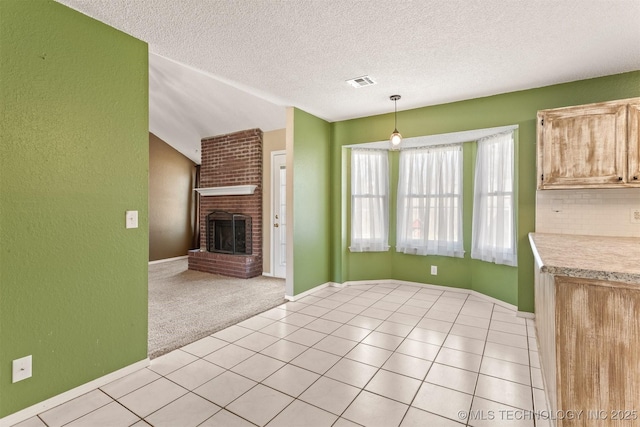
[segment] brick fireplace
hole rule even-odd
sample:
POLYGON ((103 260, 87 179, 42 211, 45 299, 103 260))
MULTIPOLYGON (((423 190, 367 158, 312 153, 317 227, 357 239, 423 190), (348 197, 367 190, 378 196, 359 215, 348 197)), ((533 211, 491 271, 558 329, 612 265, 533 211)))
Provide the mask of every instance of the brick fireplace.
POLYGON ((259 128, 202 139, 201 144, 200 193, 200 249, 189 251, 189 269, 241 278, 255 277, 262 274, 262 132, 259 128), (246 240, 250 242, 250 250, 246 250, 247 254, 212 252, 206 250, 217 246, 211 242, 207 243, 207 235, 213 236, 213 232, 207 229, 208 215, 221 212, 238 217, 249 217, 252 223, 251 234, 246 240), (238 194, 247 192, 246 186, 256 186, 252 194, 238 194), (223 195, 202 195, 217 192, 223 195))

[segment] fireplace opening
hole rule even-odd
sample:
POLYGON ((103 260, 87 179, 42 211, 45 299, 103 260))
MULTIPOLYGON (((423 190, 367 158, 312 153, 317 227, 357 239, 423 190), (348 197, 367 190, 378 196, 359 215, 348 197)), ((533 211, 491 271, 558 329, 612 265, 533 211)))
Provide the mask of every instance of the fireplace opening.
POLYGON ((220 211, 214 211, 207 215, 207 234, 206 239, 207 247, 207 251, 220 253, 250 255, 252 254, 252 221, 250 216, 220 211))

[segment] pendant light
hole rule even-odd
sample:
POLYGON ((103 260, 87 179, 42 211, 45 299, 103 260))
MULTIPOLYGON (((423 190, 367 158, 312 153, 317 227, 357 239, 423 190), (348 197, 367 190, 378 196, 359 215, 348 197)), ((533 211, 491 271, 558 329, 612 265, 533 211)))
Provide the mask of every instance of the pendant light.
POLYGON ((390 100, 394 101, 394 130, 390 137, 391 149, 394 150, 398 150, 402 139, 402 135, 398 132, 397 127, 397 101, 402 97, 399 95, 390 95, 390 100))

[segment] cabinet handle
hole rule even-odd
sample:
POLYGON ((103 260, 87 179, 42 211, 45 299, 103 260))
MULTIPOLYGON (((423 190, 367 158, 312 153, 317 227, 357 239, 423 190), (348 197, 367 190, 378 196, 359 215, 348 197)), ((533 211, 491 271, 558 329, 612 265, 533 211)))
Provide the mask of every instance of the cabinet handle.
POLYGON ((622 181, 624 179, 622 177, 618 177, 618 181, 622 181))
POLYGON ((638 180, 638 176, 634 176, 633 179, 634 180, 638 180))

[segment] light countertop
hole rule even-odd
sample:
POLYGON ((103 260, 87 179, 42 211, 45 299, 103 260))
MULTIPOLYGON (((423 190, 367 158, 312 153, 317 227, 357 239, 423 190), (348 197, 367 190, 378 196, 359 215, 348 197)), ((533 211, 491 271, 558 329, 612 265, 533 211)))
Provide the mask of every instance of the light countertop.
POLYGON ((536 233, 530 233, 529 238, 535 259, 541 267, 541 271, 554 275, 631 283, 640 285, 640 238, 630 237, 614 237, 558 234, 536 233))

